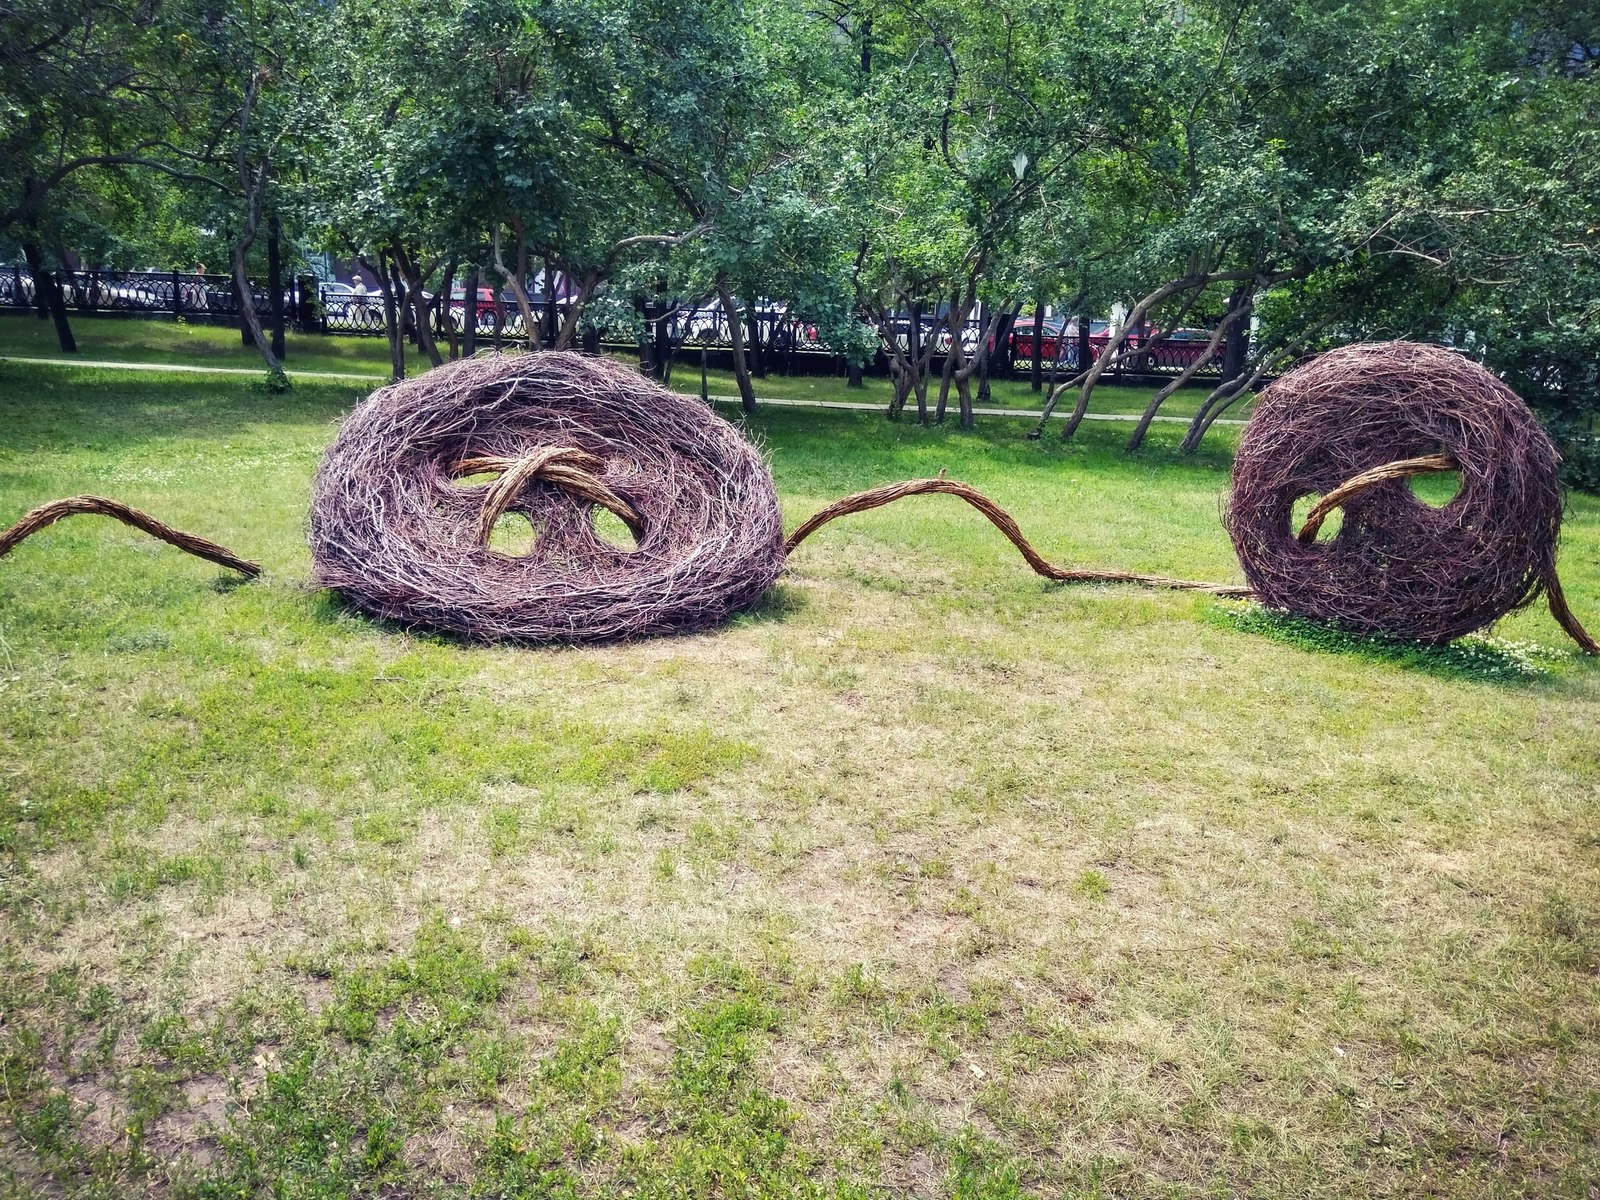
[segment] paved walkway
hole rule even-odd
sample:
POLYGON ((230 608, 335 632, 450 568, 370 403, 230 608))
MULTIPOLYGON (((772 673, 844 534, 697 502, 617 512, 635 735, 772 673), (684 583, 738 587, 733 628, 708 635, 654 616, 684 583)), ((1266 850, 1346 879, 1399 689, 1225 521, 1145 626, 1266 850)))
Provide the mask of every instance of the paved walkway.
MULTIPOLYGON (((0 362, 75 368, 206 374, 259 377, 263 368, 250 368, 0 355, 0 362)), ((759 397, 758 404, 779 407, 812 408, 880 412, 885 408, 882 403, 831 401, 777 397, 759 397)), ((355 381, 374 385, 385 382, 385 376, 335 372, 289 370, 285 372, 293 379, 355 381)), ((1043 413, 1039 410, 986 407, 974 407, 976 416, 1022 418, 1038 420, 1043 413)), ((1138 414, 1087 413, 1086 420, 1133 423, 1139 419, 1138 414)), ((1192 418, 1184 416, 1157 415, 1155 421, 1188 425, 1192 418)), ((711 400, 715 404, 739 405, 738 396, 712 395, 711 400)), ((1244 425, 1244 420, 1220 418, 1213 423, 1221 425, 1244 425)), ((1055 419, 1064 419, 1070 410, 1057 408, 1055 419)))
MULTIPOLYGON (((838 409, 882 413, 885 407, 883 403, 826 401, 760 396, 758 405, 838 409)), ((983 407, 974 407, 973 412, 975 416, 1019 417, 1037 420, 1043 415, 1041 410, 983 407)), ((1086 413, 1084 420, 1134 423, 1140 419, 1139 414, 1086 413)), ((1159 415, 1153 420, 1188 425, 1192 417, 1159 415)), ((736 396, 711 395, 712 403, 737 405, 741 400, 736 396)), ((1071 404, 1057 407, 1052 419, 1064 419, 1071 412, 1071 404)), ((1245 420, 1218 418, 1212 423, 1223 425, 1244 425, 1245 420)), ((949 419, 954 419, 959 413, 953 404, 949 410, 949 419)), ((914 417, 915 409, 909 406, 906 411, 907 417, 914 417)))
MULTIPOLYGON (((247 368, 176 364, 13 356, 0 356, 2 362, 87 369, 107 369, 172 373, 187 373, 258 377, 264 375, 265 367, 247 368)), ((287 374, 292 378, 357 381, 368 383, 383 383, 384 376, 349 373, 288 370, 287 374)))

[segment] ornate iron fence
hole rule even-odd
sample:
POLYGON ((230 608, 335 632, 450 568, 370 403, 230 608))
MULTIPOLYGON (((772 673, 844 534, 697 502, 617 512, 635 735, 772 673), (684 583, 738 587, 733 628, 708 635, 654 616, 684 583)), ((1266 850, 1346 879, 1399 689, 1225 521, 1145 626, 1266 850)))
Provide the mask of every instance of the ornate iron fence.
MULTIPOLYGON (((162 318, 233 325, 241 318, 238 295, 232 276, 189 272, 61 271, 56 276, 72 315, 162 318)), ((282 300, 287 323, 300 331, 355 336, 385 337, 384 299, 376 288, 363 294, 344 283, 320 283, 307 288, 297 279, 286 290, 282 300)), ((749 323, 742 323, 743 340, 768 366, 810 372, 843 368, 843 360, 820 341, 816 326, 782 305, 763 303, 754 312, 754 338, 749 323)), ((481 286, 476 300, 469 302, 462 287, 456 287, 448 305, 433 304, 430 319, 435 338, 464 335, 470 318, 475 338, 492 345, 523 341, 527 332, 522 312, 509 292, 481 286)), ((670 344, 731 354, 732 339, 721 305, 703 301, 679 303, 663 317, 670 344)), ((1204 350, 1203 335, 1184 330, 1179 337, 1157 340, 1150 348, 1133 347, 1113 370, 1113 378, 1174 376, 1189 366, 1204 350)), ((1024 328, 1003 337, 990 366, 993 374, 1029 371, 1034 353, 1033 333, 1025 319, 1024 328)), ((25 265, 0 266, 0 309, 27 310, 37 303, 35 282, 25 265)), ((903 312, 880 341, 878 370, 885 370, 893 342, 909 350, 910 316, 903 312)), ((951 336, 943 324, 924 316, 918 343, 934 338, 936 361, 949 353, 951 336)), ((1077 371, 1078 343, 1070 333, 1055 367, 1060 374, 1077 371)), ((976 353, 983 326, 975 318, 962 327, 962 347, 968 356, 976 353)), ((270 320, 271 296, 262 283, 251 281, 255 307, 264 324, 270 320)), ((1047 329, 1042 340, 1046 371, 1055 357, 1057 332, 1047 329)), ((550 305, 557 330, 566 322, 570 302, 559 298, 550 305)), ((1223 373, 1220 354, 1195 374, 1200 379, 1217 378, 1223 373)), ((404 330, 410 334, 412 318, 403 293, 395 297, 404 330)), ((531 296, 535 321, 550 319, 544 296, 531 296)), ((633 341, 602 336, 602 344, 612 348, 632 347, 633 341)), ((1091 353, 1104 349, 1106 334, 1097 332, 1090 339, 1091 353)))
MULTIPOLYGON (((65 302, 77 315, 171 317, 200 322, 234 322, 240 317, 240 303, 232 276, 186 272, 62 271, 55 273, 65 302)), ((31 273, 23 266, 0 267, 0 307, 27 309, 37 304, 37 289, 31 273)), ((257 310, 266 319, 271 297, 263 286, 252 282, 252 292, 257 310)))

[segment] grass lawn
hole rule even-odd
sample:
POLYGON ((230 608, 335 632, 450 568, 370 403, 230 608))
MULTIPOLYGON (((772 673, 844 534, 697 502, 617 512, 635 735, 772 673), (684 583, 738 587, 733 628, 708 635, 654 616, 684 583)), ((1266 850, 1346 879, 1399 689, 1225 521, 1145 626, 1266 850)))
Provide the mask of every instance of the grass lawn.
MULTIPOLYGON (((73 325, 81 359, 170 363, 255 369, 262 366, 258 352, 243 347, 236 328, 133 319, 79 318, 73 325)), ((389 376, 388 344, 380 338, 291 334, 287 335, 285 365, 290 371, 364 373, 381 380, 389 376)), ((866 378, 862 388, 849 389, 843 377, 770 375, 754 381, 758 397, 801 399, 870 404, 886 407, 892 395, 888 378, 866 378)), ((34 317, 0 313, 0 355, 71 359, 60 352, 53 326, 34 317)), ((1141 414, 1154 390, 1106 385, 1095 388, 1090 411, 1100 414, 1141 414)), ((994 382, 988 407, 1039 410, 1044 400, 1026 380, 994 382)), ((690 347, 676 365, 671 383, 676 390, 699 395, 701 383, 697 351, 690 347)), ((1207 393, 1204 388, 1188 388, 1172 396, 1160 411, 1167 416, 1191 417, 1207 393)), ((709 394, 737 398, 737 386, 731 371, 711 369, 706 373, 709 394)), ((425 369, 426 359, 408 345, 408 371, 425 369)), ((1248 399, 1228 410, 1229 419, 1248 416, 1248 399)), ((1058 408, 1063 418, 1070 411, 1077 395, 1066 395, 1058 408)), ((948 421, 956 421, 957 397, 952 388, 948 421)), ((938 399, 935 380, 928 396, 930 412, 938 399)))
MULTIPOLYGON (((485 649, 377 626, 309 588, 304 531, 309 476, 359 386, 307 385, 274 397, 247 379, 0 366, 0 527, 42 500, 85 490, 119 497, 266 563, 251 584, 103 520, 77 517, 28 541, 0 568, 0 1195, 854 1197, 1589 1196, 1600 1171, 1600 670, 1570 653, 1546 613, 1525 611, 1498 632, 1525 645, 1406 655, 1331 650, 1333 640, 1190 594, 1051 585, 1030 574, 994 530, 952 497, 924 497, 833 524, 804 545, 765 605, 714 634, 591 650, 485 649)), ((1181 426, 1158 427, 1152 455, 1122 457, 1123 426, 1029 444, 1024 421, 986 421, 975 434, 890 425, 874 414, 768 408, 749 427, 768 449, 790 526, 841 493, 945 468, 993 495, 1053 560, 1234 581, 1239 573, 1217 515, 1230 433, 1192 460, 1170 454, 1181 426)), ((1600 502, 1578 497, 1567 526, 1562 575, 1579 614, 1600 622, 1600 502)))

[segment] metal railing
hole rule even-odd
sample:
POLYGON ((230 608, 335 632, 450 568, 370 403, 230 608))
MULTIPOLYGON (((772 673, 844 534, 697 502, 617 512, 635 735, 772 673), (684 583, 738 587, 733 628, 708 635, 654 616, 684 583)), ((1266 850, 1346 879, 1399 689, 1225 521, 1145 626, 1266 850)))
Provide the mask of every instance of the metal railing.
MULTIPOLYGON (((61 271, 54 274, 73 316, 165 318, 206 323, 238 323, 241 308, 232 276, 193 272, 61 271)), ((385 337, 384 299, 376 288, 362 294, 343 283, 319 283, 307 288, 297 279, 284 290, 285 321, 296 330, 336 335, 385 337)), ((816 326, 784 305, 767 302, 756 306, 754 339, 748 323, 741 322, 742 339, 770 365, 783 371, 785 363, 809 371, 842 367, 843 360, 820 339, 816 326)), ((472 309, 475 338, 492 345, 524 340, 527 330, 521 311, 509 291, 482 288, 474 302, 458 286, 447 305, 433 304, 429 320, 437 339, 464 335, 472 309)), ((680 303, 663 316, 669 341, 675 346, 731 353, 732 340, 721 305, 702 301, 680 303)), ((1118 376, 1173 376, 1186 369, 1204 350, 1205 342, 1186 330, 1183 340, 1157 340, 1152 347, 1132 346, 1115 369, 1118 376)), ((991 374, 1028 372, 1035 352, 1031 323, 1003 337, 992 359, 991 374)), ((25 265, 0 266, 0 310, 28 310, 37 306, 36 284, 25 265)), ((909 351, 910 314, 900 314, 880 341, 878 369, 885 370, 893 342, 909 351)), ((547 310, 545 297, 536 291, 529 297, 535 320, 563 327, 571 301, 560 297, 547 310)), ((936 361, 947 356, 952 338, 942 322, 923 317, 918 342, 934 339, 936 361)), ((1069 329, 1055 369, 1068 373, 1078 371, 1079 343, 1069 329)), ((968 356, 976 353, 983 329, 975 318, 961 329, 962 348, 968 356)), ((267 324, 271 308, 270 292, 257 280, 250 285, 258 316, 267 324)), ((1041 339, 1045 371, 1056 359, 1059 331, 1047 325, 1041 339)), ((403 330, 410 335, 414 319, 401 294, 395 298, 403 330)), ((1196 373, 1201 379, 1221 376, 1221 354, 1196 373)), ((1097 331, 1090 338, 1090 353, 1098 354, 1106 345, 1106 334, 1097 331)), ((601 343, 611 348, 632 347, 634 341, 602 336, 601 343)))
MULTIPOLYGON (((200 322, 231 322, 237 320, 241 309, 232 275, 186 272, 64 271, 54 272, 65 302, 74 315, 105 316, 166 316, 200 322)), ((37 305, 37 287, 26 266, 0 266, 0 308, 29 309, 37 305)), ((265 319, 271 299, 265 288, 253 281, 252 291, 257 309, 265 319)))

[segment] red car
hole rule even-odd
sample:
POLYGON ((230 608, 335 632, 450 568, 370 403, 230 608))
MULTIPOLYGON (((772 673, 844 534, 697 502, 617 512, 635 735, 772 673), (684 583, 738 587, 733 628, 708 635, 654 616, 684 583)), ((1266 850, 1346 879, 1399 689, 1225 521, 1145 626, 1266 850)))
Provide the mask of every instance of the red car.
MULTIPOLYGON (((1059 347, 1061 365, 1077 369, 1079 328, 1078 319, 1045 318, 1042 336, 1038 337, 1043 363, 1055 362, 1059 347)), ((1013 358, 1030 361, 1035 357, 1036 319, 1029 317, 1019 317, 1010 333, 1013 358)), ((1111 336, 1110 322, 1102 320, 1091 320, 1089 326, 1090 354, 1097 356, 1103 351, 1111 336)), ((1137 349, 1149 332, 1148 328, 1131 331, 1124 344, 1137 349)))
MULTIPOLYGON (((492 318, 496 310, 497 300, 495 289, 488 287, 478 287, 477 292, 476 312, 478 319, 492 318)), ((463 313, 465 306, 465 286, 457 286, 452 289, 450 307, 452 314, 463 313)))
MULTIPOLYGON (((1036 334, 1038 323, 1034 317, 1019 317, 1014 324, 1010 333, 1010 344, 1014 358, 1032 361, 1036 356, 1035 342, 1041 343, 1043 361, 1049 362, 1054 360, 1058 351, 1058 344, 1066 324, 1062 318, 1044 318, 1042 337, 1036 334)), ((1067 357, 1070 347, 1065 345, 1061 350, 1063 361, 1067 357)))

